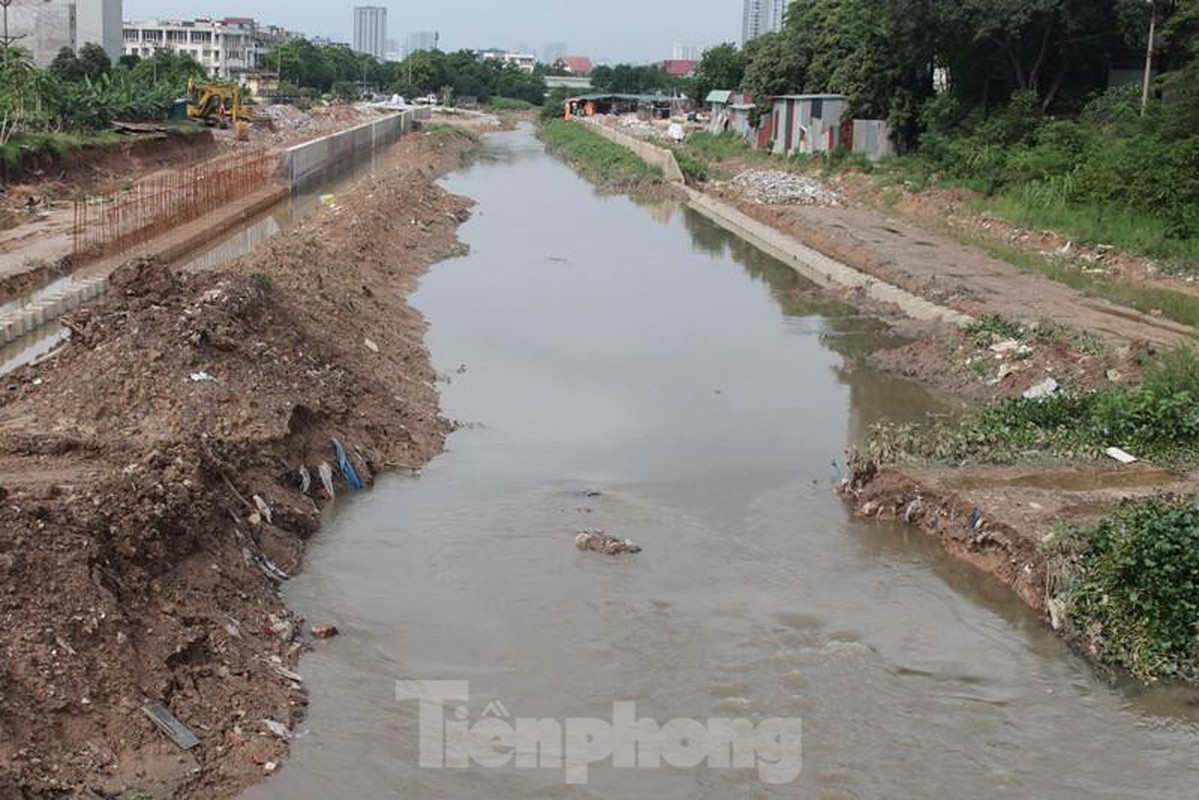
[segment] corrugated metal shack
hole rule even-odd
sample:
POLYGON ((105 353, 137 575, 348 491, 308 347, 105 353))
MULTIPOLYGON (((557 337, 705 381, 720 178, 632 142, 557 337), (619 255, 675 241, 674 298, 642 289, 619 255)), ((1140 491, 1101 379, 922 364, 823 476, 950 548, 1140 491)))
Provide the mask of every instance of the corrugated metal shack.
POLYGON ((786 95, 773 97, 772 139, 774 143, 773 153, 784 155, 796 153, 811 154, 832 152, 842 141, 842 118, 846 108, 846 96, 826 94, 822 95, 786 95))

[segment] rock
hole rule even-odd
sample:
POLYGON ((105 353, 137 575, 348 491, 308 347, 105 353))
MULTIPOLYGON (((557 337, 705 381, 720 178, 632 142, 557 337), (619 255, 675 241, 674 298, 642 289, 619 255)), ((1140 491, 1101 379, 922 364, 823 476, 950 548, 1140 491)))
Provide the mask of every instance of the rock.
POLYGON ((320 639, 328 639, 339 635, 341 633, 335 625, 316 625, 311 628, 311 632, 314 637, 320 639))
POLYGON ((731 181, 731 185, 744 190, 746 194, 763 203, 774 205, 785 204, 828 206, 836 207, 844 204, 841 195, 825 186, 819 181, 804 175, 780 170, 747 170, 738 175, 731 181))
POLYGON ((1042 400, 1062 392, 1062 386, 1053 378, 1047 378, 1046 380, 1028 389, 1023 395, 1024 399, 1035 400, 1042 400))
POLYGON ((379 353, 380 349, 377 343, 372 340, 368 338, 364 338, 364 344, 365 348, 373 353, 379 353))
POLYGON ((291 739, 290 731, 284 724, 272 719, 264 719, 262 722, 270 733, 282 739, 291 739))
POLYGON ((619 538, 598 530, 586 530, 577 534, 575 541, 578 549, 587 551, 598 552, 610 555, 615 555, 628 553, 632 554, 641 552, 642 548, 629 540, 619 538))

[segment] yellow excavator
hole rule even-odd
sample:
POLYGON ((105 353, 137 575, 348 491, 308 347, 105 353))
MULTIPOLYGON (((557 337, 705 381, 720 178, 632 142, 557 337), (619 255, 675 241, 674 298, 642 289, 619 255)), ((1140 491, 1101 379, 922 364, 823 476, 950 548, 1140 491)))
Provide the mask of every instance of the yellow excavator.
POLYGON ((248 116, 243 109, 241 87, 236 83, 201 83, 189 78, 187 89, 186 115, 189 120, 200 122, 206 125, 227 128, 241 121, 248 121, 248 116))

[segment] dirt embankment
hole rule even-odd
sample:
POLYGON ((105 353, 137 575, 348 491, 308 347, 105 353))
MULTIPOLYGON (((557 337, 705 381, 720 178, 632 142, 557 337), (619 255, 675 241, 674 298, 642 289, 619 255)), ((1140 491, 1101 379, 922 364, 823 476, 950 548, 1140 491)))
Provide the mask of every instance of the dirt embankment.
POLYGON ((71 318, 72 340, 57 356, 6 378, 0 403, 0 764, 0 797, 117 796, 123 791, 184 798, 228 797, 270 772, 288 749, 282 734, 303 715, 304 692, 292 669, 308 633, 279 600, 277 581, 300 569, 304 542, 317 529, 326 503, 321 467, 330 468, 338 496, 349 490, 332 440, 343 442, 349 463, 366 483, 388 467, 419 467, 439 451, 450 425, 438 413, 435 375, 422 342, 424 322, 404 299, 428 265, 460 251, 454 234, 469 205, 432 184, 435 177, 460 165, 474 143, 458 136, 414 136, 397 146, 391 167, 338 199, 338 205, 270 243, 245 262, 222 271, 182 276, 151 262, 130 263, 114 276, 109 302, 71 318), (185 754, 155 728, 141 710, 147 702, 160 702, 201 739, 185 754))

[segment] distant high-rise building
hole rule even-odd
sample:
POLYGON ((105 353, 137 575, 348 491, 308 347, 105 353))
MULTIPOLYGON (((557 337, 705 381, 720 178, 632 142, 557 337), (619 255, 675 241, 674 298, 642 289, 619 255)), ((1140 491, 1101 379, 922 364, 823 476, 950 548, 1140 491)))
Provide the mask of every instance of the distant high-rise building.
POLYGON ((354 8, 354 24, 353 49, 357 52, 370 55, 376 58, 382 58, 386 51, 387 29, 387 11, 386 7, 370 6, 359 6, 354 8))
POLYGON ((16 2, 8 10, 9 35, 16 38, 15 45, 29 51, 33 56, 35 64, 41 67, 47 66, 64 46, 77 50, 85 44, 99 44, 114 62, 122 55, 122 0, 38 0, 38 2, 16 2))
POLYGON ((409 34, 405 39, 403 53, 405 57, 417 52, 435 50, 438 46, 439 36, 436 32, 426 31, 417 31, 409 34))
POLYGON ((744 0, 743 43, 751 41, 767 33, 781 30, 786 9, 790 0, 744 0))
POLYGON ((702 57, 702 48, 697 45, 685 44, 675 44, 673 48, 671 60, 678 61, 699 61, 702 57))

